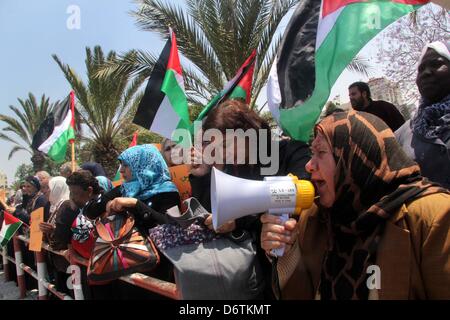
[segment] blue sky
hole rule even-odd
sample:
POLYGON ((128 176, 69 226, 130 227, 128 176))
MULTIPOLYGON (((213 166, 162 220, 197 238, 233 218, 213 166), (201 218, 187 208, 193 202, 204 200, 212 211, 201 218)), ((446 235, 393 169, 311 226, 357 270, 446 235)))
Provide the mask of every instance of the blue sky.
MULTIPOLYGON (((139 31, 129 13, 136 6, 131 1, 125 0, 42 0, 38 1, 24 0, 1 0, 0 5, 0 38, 2 43, 0 53, 0 112, 10 115, 9 105, 19 106, 17 97, 25 98, 30 91, 38 98, 44 93, 54 101, 63 98, 69 93, 70 87, 51 55, 55 52, 62 61, 73 67, 80 75, 84 74, 85 46, 101 45, 104 51, 114 50, 120 53, 135 47, 157 53, 160 51, 164 42, 156 35, 152 33, 139 31), (77 5, 80 9, 81 25, 79 30, 68 30, 66 23, 70 16, 66 11, 70 5, 77 5)), ((0 141, 0 170, 8 174, 8 182, 12 181, 17 166, 22 163, 29 163, 29 154, 25 152, 17 152, 9 162, 7 157, 13 144, 0 141)))
MULTIPOLYGON (((63 62, 73 67, 80 75, 84 74, 85 46, 101 45, 105 52, 111 50, 122 52, 132 49, 142 49, 159 54, 164 43, 157 35, 139 30, 129 12, 137 6, 130 0, 0 0, 0 37, 1 41, 0 60, 0 113, 11 115, 9 105, 19 106, 17 98, 26 98, 29 91, 39 98, 44 93, 54 101, 64 98, 70 92, 70 87, 59 68, 51 57, 53 53, 57 54, 63 62), (71 15, 65 11, 72 5, 77 5, 80 10, 80 29, 69 30, 66 24, 71 15)), ((9 183, 13 180, 17 166, 23 163, 30 163, 29 154, 25 152, 17 152, 11 160, 6 159, 13 144, 0 140, 0 170, 7 174, 9 183)), ((333 89, 331 97, 339 93, 345 102, 347 99, 347 87, 352 81, 367 80, 360 76, 344 72, 333 89)), ((264 92, 257 101, 262 104, 266 101, 264 92)), ((282 22, 280 30, 285 28, 288 18, 282 22)), ((380 74, 377 70, 374 75, 380 74)))

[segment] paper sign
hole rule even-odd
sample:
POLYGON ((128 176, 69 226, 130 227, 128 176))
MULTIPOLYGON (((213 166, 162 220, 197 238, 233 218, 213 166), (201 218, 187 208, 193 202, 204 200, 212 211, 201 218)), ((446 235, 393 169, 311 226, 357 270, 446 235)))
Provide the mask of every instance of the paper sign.
POLYGON ((191 184, 190 186, 189 177, 189 166, 187 165, 177 165, 179 166, 170 167, 169 169, 171 176, 172 181, 175 185, 177 188, 182 202, 187 199, 191 197, 192 193, 191 184))
POLYGON ((40 252, 41 250, 43 238, 43 233, 41 232, 39 227, 40 223, 44 222, 44 209, 45 208, 41 207, 31 213, 30 224, 30 237, 29 250, 31 251, 40 252))
POLYGON ((0 189, 0 200, 4 202, 5 204, 6 202, 6 193, 5 189, 0 189))

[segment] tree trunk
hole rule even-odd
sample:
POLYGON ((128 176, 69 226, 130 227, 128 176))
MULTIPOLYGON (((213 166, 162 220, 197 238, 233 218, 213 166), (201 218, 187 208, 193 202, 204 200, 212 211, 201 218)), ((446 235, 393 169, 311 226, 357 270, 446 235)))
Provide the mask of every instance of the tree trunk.
POLYGON ((44 167, 46 160, 44 153, 43 153, 39 151, 35 151, 32 157, 31 158, 32 163, 33 163, 34 172, 41 171, 45 168, 44 167))
POLYGON ((106 172, 108 178, 112 179, 115 175, 118 168, 118 159, 119 153, 114 145, 112 144, 106 146, 94 146, 92 152, 94 157, 94 161, 102 165, 106 172))

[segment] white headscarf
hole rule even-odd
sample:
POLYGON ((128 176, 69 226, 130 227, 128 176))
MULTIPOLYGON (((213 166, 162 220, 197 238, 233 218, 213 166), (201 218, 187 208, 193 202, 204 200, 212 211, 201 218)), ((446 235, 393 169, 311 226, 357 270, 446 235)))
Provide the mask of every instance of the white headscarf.
POLYGON ((439 55, 449 60, 450 62, 450 41, 445 41, 447 42, 441 41, 434 41, 436 42, 429 43, 423 48, 419 61, 419 66, 421 61, 422 63, 423 58, 428 50, 428 49, 432 49, 436 51, 439 55))
POLYGON ((50 179, 49 186, 50 191, 49 200, 51 205, 50 210, 51 213, 55 212, 64 201, 69 200, 70 196, 70 191, 67 184, 66 183, 66 178, 65 178, 61 176, 57 176, 59 177, 54 177, 50 179))

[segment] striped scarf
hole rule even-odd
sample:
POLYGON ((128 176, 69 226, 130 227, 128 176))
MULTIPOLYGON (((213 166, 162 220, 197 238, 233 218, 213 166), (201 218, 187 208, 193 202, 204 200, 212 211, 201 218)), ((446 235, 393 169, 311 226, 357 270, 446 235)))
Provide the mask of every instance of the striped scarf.
POLYGON ((383 233, 385 222, 393 216, 402 205, 429 194, 446 191, 431 183, 421 176, 419 166, 406 155, 398 144, 393 133, 380 118, 367 113, 352 111, 334 114, 324 119, 316 128, 316 133, 321 132, 331 146, 336 163, 336 173, 335 180, 336 200, 332 208, 326 210, 324 216, 327 222, 328 232, 328 249, 323 262, 320 289, 321 299, 368 299, 368 292, 366 268, 375 262, 378 245, 383 233))

